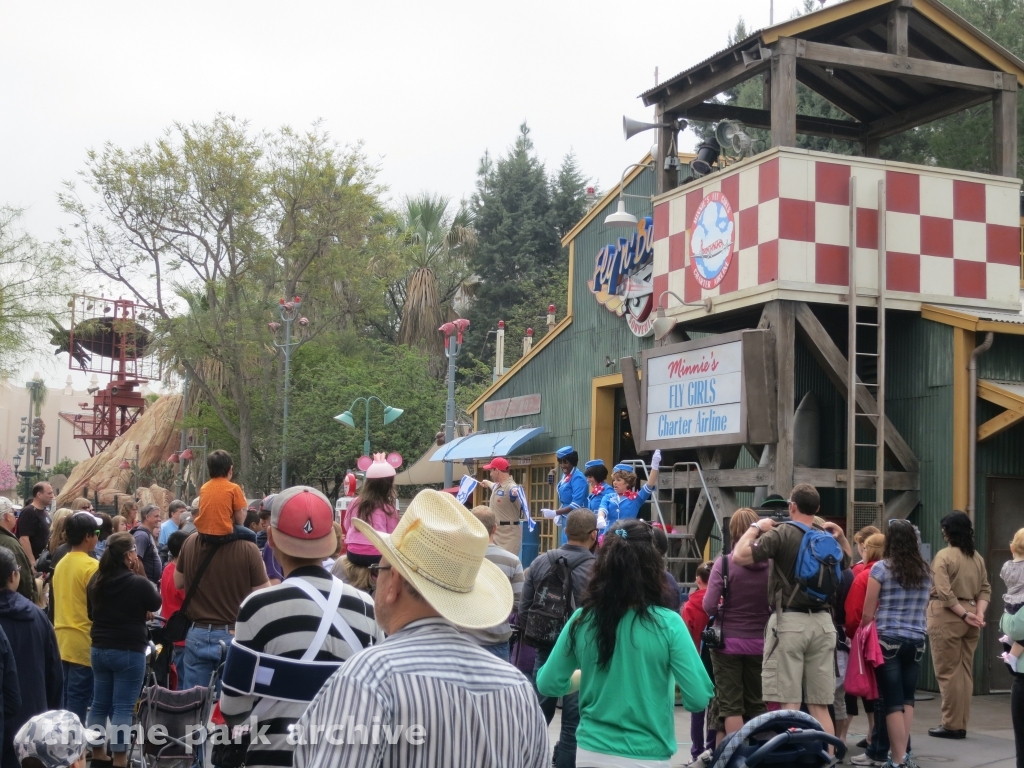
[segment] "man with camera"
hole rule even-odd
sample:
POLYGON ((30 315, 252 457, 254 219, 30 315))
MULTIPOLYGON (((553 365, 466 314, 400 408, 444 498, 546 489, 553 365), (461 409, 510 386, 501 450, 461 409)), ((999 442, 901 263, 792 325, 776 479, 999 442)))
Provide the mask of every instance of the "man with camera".
POLYGON ((800 710, 801 699, 808 704, 809 713, 819 721, 827 732, 834 733, 827 706, 834 702, 836 631, 828 606, 841 584, 841 571, 851 563, 850 546, 840 527, 834 523, 815 524, 815 515, 820 511, 820 497, 814 486, 799 483, 789 495, 789 520, 779 524, 767 517, 751 523, 734 547, 732 563, 742 566, 769 560, 773 562, 768 586, 773 612, 766 629, 762 673, 762 693, 764 700, 780 703, 784 709, 800 710))

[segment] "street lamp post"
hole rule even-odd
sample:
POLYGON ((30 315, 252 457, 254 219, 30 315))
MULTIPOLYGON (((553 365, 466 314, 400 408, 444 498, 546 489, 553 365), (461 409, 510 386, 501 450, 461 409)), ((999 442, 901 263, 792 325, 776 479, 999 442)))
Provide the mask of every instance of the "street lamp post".
POLYGON ((134 488, 133 491, 137 491, 139 482, 139 463, 140 447, 137 443, 134 448, 134 458, 131 462, 126 458, 122 459, 119 465, 119 469, 123 471, 128 470, 132 471, 134 488))
POLYGON ((384 407, 384 424, 389 425, 403 414, 405 410, 387 405, 378 397, 372 396, 358 398, 352 402, 349 409, 333 418, 346 426, 355 428, 355 419, 352 411, 360 401, 365 402, 365 427, 363 452, 366 456, 370 457, 370 440, 369 435, 370 413, 370 401, 375 400, 384 407))
MULTIPOLYGON (((302 328, 308 324, 308 319, 304 317, 297 317, 299 305, 301 305, 301 297, 297 296, 288 302, 283 298, 279 300, 281 318, 284 325, 284 343, 273 342, 276 347, 283 350, 284 358, 284 387, 281 454, 281 491, 285 490, 287 483, 287 466, 286 443, 289 399, 290 379, 290 360, 292 348, 300 343, 292 340, 291 330, 293 321, 297 321, 302 328)), ((267 325, 275 333, 283 326, 279 323, 272 322, 267 325)))
MULTIPOLYGON (((166 461, 171 464, 181 464, 181 480, 175 485, 180 485, 182 493, 188 497, 187 486, 184 480, 185 462, 196 460, 196 452, 192 449, 198 449, 200 457, 200 482, 196 483, 194 475, 192 481, 197 492, 201 486, 206 471, 205 458, 208 445, 208 427, 202 429, 203 440, 202 444, 190 444, 180 450, 170 454, 166 461)), ((183 438, 182 445, 185 442, 183 438)))
MULTIPOLYGON (((445 334, 445 354, 448 360, 448 394, 446 406, 445 439, 446 444, 453 440, 456 415, 455 398, 455 382, 456 360, 462 346, 464 332, 470 326, 470 320, 461 318, 444 324, 437 330, 445 334)), ((445 461, 445 488, 451 487, 453 482, 453 465, 451 461, 445 461)))

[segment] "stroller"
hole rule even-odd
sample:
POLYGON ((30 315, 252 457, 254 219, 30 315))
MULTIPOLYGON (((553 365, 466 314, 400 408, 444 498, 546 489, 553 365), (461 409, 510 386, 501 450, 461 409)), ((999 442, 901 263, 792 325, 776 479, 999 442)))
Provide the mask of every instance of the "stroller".
POLYGON ((195 743, 206 740, 198 737, 210 734, 210 723, 215 701, 213 692, 217 690, 227 647, 221 642, 221 660, 212 675, 209 686, 197 686, 184 690, 170 690, 163 682, 170 666, 171 643, 165 642, 160 650, 152 639, 147 654, 148 666, 146 684, 136 708, 135 724, 139 725, 144 738, 142 742, 133 741, 129 753, 129 765, 144 768, 190 768, 198 762, 201 768, 212 766, 210 745, 195 743), (160 743, 150 739, 151 729, 162 725, 167 735, 160 743), (201 728, 201 735, 193 734, 201 728))
POLYGON ((788 709, 766 713, 750 720, 738 731, 726 737, 713 753, 705 752, 688 768, 753 768, 760 765, 791 766, 806 766, 810 768, 821 768, 834 765, 846 755, 846 746, 840 739, 823 731, 818 720, 805 713, 788 709), (827 749, 830 745, 835 748, 836 757, 829 756, 827 749))

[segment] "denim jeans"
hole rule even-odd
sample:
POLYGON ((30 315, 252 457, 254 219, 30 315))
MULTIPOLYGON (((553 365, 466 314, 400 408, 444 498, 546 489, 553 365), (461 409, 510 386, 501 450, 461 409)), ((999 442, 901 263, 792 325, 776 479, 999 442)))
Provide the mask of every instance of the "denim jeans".
POLYGON ((1010 707, 1016 747, 1016 762, 1017 768, 1024 768, 1024 674, 1015 674, 1011 690, 1010 707))
MULTIPOLYGON (((579 693, 575 692, 562 697, 561 727, 558 742, 554 745, 553 762, 554 768, 576 768, 576 752, 577 748, 576 733, 580 718, 579 707, 579 693)), ((553 718, 557 702, 557 698, 541 696, 538 690, 539 703, 549 725, 553 718)), ((538 649, 533 672, 533 679, 535 690, 537 673, 547 660, 551 649, 538 649)))
POLYGON ((91 667, 71 662, 63 661, 64 678, 63 685, 64 708, 78 716, 81 722, 85 722, 87 712, 93 697, 93 671, 91 667))
POLYGON ((178 689, 183 690, 184 663, 185 651, 186 650, 184 645, 179 646, 175 644, 172 654, 172 660, 177 672, 178 689))
POLYGON ((879 642, 883 657, 883 664, 875 670, 880 696, 884 705, 881 714, 876 709, 876 715, 904 711, 905 704, 913 706, 920 662, 924 655, 925 647, 925 640, 909 640, 884 636, 879 636, 879 642))
MULTIPOLYGON (((225 647, 229 646, 232 638, 229 632, 222 630, 202 629, 194 626, 187 632, 184 661, 185 668, 180 688, 184 690, 197 686, 209 686, 213 673, 223 660, 221 642, 223 642, 225 647)), ((219 682, 214 695, 219 697, 219 682)))
POLYGON ((510 661, 510 647, 507 641, 506 642, 493 645, 487 645, 481 646, 483 649, 491 653, 497 657, 507 662, 510 661))
POLYGON ((140 694, 145 674, 145 656, 143 652, 92 647, 91 655, 94 684, 91 710, 89 714, 88 725, 106 728, 108 719, 111 727, 107 732, 111 751, 116 752, 126 751, 130 742, 129 732, 134 708, 140 694))

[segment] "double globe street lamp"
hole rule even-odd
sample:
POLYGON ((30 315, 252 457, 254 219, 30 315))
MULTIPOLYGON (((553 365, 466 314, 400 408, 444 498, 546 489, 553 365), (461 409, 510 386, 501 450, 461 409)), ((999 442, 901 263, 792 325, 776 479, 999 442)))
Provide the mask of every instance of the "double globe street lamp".
POLYGON ((335 420, 354 429, 356 425, 353 410, 360 401, 365 402, 365 427, 363 453, 365 457, 370 457, 370 439, 369 435, 370 413, 370 401, 375 400, 384 407, 384 426, 389 425, 397 419, 404 413, 403 409, 398 408, 387 405, 377 396, 359 397, 352 402, 349 409, 334 417, 335 420))

